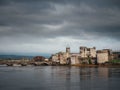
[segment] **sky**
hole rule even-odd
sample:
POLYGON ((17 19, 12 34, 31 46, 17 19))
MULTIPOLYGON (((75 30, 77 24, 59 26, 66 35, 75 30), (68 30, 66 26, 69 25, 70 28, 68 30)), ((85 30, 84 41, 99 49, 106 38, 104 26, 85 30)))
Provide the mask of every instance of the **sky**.
POLYGON ((70 47, 72 52, 79 52, 79 47, 81 46, 94 47, 94 45, 97 49, 101 49, 108 48, 114 50, 119 50, 120 48, 120 0, 0 0, 0 54, 24 54, 29 55, 52 54, 61 51, 65 51, 65 48, 69 46, 70 47))

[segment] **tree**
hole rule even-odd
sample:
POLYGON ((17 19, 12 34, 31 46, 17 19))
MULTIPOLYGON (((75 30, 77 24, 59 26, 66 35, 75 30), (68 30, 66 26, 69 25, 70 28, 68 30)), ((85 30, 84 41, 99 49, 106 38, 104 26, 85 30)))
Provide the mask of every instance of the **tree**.
POLYGON ((33 58, 34 61, 39 62, 46 60, 45 59, 45 57, 41 56, 37 56, 33 58))

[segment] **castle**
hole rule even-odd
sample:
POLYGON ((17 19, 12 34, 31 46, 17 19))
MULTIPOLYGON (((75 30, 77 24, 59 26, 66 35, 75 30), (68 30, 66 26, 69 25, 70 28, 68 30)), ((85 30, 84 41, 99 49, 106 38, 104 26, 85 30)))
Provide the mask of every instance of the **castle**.
POLYGON ((62 64, 64 65, 65 64, 75 65, 80 64, 97 64, 97 63, 99 64, 107 62, 110 60, 114 59, 113 58, 112 50, 108 49, 98 50, 96 50, 96 47, 90 48, 84 47, 86 46, 81 46, 79 52, 80 53, 71 53, 70 48, 71 47, 66 47, 66 52, 59 52, 55 54, 52 55, 52 59, 51 59, 53 63, 62 64))

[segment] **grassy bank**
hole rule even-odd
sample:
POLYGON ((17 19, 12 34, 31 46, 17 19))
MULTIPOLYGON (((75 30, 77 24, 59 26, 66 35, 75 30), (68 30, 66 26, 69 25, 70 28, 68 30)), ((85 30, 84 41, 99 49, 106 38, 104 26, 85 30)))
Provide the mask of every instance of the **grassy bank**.
POLYGON ((116 60, 113 60, 109 62, 115 64, 119 63, 120 65, 120 59, 116 60))

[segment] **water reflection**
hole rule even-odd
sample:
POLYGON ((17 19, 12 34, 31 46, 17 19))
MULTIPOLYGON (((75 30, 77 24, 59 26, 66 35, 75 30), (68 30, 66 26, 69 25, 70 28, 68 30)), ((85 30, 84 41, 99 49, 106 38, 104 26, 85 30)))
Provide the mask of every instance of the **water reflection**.
POLYGON ((120 88, 119 81, 120 83, 120 68, 113 68, 91 67, 93 68, 87 67, 77 67, 73 66, 69 67, 65 66, 48 66, 46 67, 42 66, 40 67, 0 67, 0 77, 1 75, 0 82, 0 90, 119 90, 120 88))

